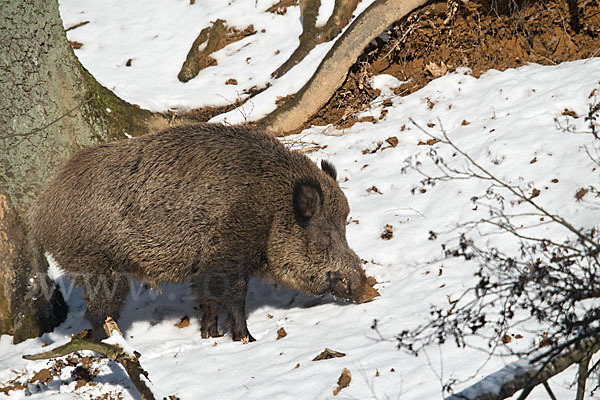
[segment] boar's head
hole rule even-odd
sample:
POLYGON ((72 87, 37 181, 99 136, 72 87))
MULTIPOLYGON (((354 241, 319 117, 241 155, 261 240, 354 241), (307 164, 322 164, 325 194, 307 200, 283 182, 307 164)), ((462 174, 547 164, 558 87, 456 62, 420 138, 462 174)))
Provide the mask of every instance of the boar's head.
POLYGON ((335 181, 336 171, 330 163, 322 162, 322 170, 315 176, 310 176, 297 179, 294 183, 288 206, 282 208, 282 212, 275 216, 272 224, 267 247, 267 275, 276 283, 280 283, 308 294, 316 295, 330 293, 339 298, 359 303, 372 299, 367 294, 372 287, 368 284, 360 259, 348 245, 346 238, 346 223, 349 210, 347 199, 335 181))

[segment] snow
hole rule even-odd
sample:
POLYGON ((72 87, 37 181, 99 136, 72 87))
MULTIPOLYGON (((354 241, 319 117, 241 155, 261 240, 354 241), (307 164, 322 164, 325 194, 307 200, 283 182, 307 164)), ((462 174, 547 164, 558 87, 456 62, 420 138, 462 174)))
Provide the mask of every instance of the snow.
POLYGON ((325 25, 328 21, 332 14, 334 10, 335 0, 322 0, 318 12, 316 23, 316 27, 321 27, 325 25))
MULTIPOLYGON (((597 181, 598 172, 583 147, 594 146, 592 135, 561 131, 568 122, 576 132, 585 132, 590 92, 599 85, 600 57, 552 66, 530 65, 501 72, 492 70, 475 80, 466 69, 440 77, 414 94, 399 98, 391 89, 402 83, 390 76, 376 76, 372 82, 383 93, 362 116, 372 115, 378 123, 363 122, 341 131, 331 126, 310 128, 288 139, 317 143, 324 148, 306 154, 315 161, 327 159, 338 168, 338 180, 352 207, 347 232, 349 244, 366 263, 365 270, 377 279, 381 297, 363 305, 344 305, 327 296, 318 299, 252 279, 247 300, 248 328, 258 341, 248 344, 232 342, 230 336, 212 339, 200 338, 198 313, 188 285, 164 285, 162 294, 139 287, 129 298, 119 323, 127 350, 141 352, 140 363, 148 372, 156 399, 175 395, 182 399, 205 398, 234 399, 299 399, 331 398, 343 367, 352 371, 352 381, 337 398, 375 398, 430 399, 442 397, 442 384, 454 379, 456 393, 517 360, 501 347, 489 360, 486 339, 472 338, 464 350, 451 343, 430 347, 418 358, 396 349, 395 335, 426 322, 431 304, 445 305, 473 284, 477 264, 443 259, 440 245, 451 238, 457 224, 487 216, 485 207, 474 209, 471 197, 483 195, 488 184, 475 180, 445 182, 413 193, 422 176, 412 168, 402 172, 408 158, 420 160, 424 171, 436 171, 427 156, 430 146, 418 144, 431 138, 411 121, 435 136, 442 130, 477 162, 507 182, 541 190, 538 202, 580 227, 598 226, 600 212, 587 200, 575 202, 575 191, 597 181), (342 358, 311 362, 325 347, 347 354, 342 358), (384 241, 380 236, 387 224, 393 226, 393 238, 384 241), (174 326, 186 314, 191 325, 181 329, 174 326), (576 119, 561 115, 566 108, 579 114, 576 119), (384 99, 393 102, 381 120, 384 99), (277 329, 284 328, 288 336, 277 341, 277 329), (396 136, 398 143, 394 148, 384 140, 396 136), (430 231, 439 232, 438 240, 428 240, 430 231), (380 143, 386 148, 371 153, 380 143), (378 331, 370 329, 376 319, 378 331)), ((262 12, 276 1, 198 1, 193 6, 182 0, 136 2, 111 0, 104 2, 65 0, 60 2, 65 27, 87 20, 91 23, 68 32, 69 38, 85 44, 76 54, 101 82, 127 100, 153 110, 177 109, 233 101, 243 89, 272 82, 273 86, 252 100, 254 116, 268 111, 276 97, 297 89, 310 75, 330 45, 322 45, 279 81, 271 81, 270 74, 295 48, 300 30, 298 7, 290 7, 284 16, 262 12), (242 28, 252 23, 258 33, 217 52, 218 66, 207 69, 185 85, 175 78, 197 33, 218 17, 242 28), (223 85, 230 76, 238 79, 239 86, 223 85), (131 68, 123 66, 128 58, 134 60, 131 68)), ((20 356, 44 351, 44 342, 53 347, 66 343, 70 335, 90 326, 84 318, 83 293, 54 271, 53 276, 62 283, 70 310, 66 321, 51 333, 12 346, 10 336, 0 336, 0 386, 19 375, 29 377, 49 363, 45 361, 25 361, 20 356)), ((69 378, 30 388, 31 399, 60 399, 85 398, 123 390, 123 399, 138 398, 118 365, 103 361, 97 386, 75 389, 69 378)), ((574 398, 575 366, 549 381, 558 398, 574 398)), ((537 338, 526 324, 514 332, 524 336, 506 345, 514 349, 527 349, 537 338)), ((476 240, 512 249, 519 244, 508 234, 477 236, 476 240)), ((529 233, 564 239, 567 232, 548 224, 532 228, 529 233)), ((437 152, 459 167, 466 163, 445 145, 435 144, 437 152)), ((547 399, 544 388, 535 388, 529 399, 547 399)), ((241 112, 235 111, 219 119, 239 123, 241 112)), ((23 397, 24 391, 13 391, 3 397, 23 397)), ((510 211, 527 211, 527 204, 520 204, 510 211)), ((362 1, 356 15, 370 3, 362 1)))
MULTIPOLYGON (((142 7, 138 1, 111 0, 100 2, 73 0, 59 0, 60 9, 65 29, 85 21, 90 23, 67 32, 68 40, 84 43, 76 53, 82 63, 100 83, 112 90, 121 98, 153 111, 182 110, 209 105, 226 105, 248 96, 244 92, 254 87, 263 88, 269 83, 276 86, 260 97, 255 97, 242 117, 239 112, 227 119, 235 124, 244 118, 256 119, 274 109, 277 97, 295 93, 310 77, 333 43, 321 44, 289 74, 278 80, 271 79, 271 73, 289 57, 298 45, 298 38, 302 31, 299 7, 288 7, 286 15, 264 12, 277 0, 222 0, 198 1, 192 6, 188 0, 146 0, 142 7), (201 31, 217 19, 225 20, 227 25, 243 29, 252 24, 257 32, 212 54, 219 64, 202 70, 197 77, 186 83, 179 82, 177 75, 193 42, 201 31), (225 85, 226 80, 236 78, 238 85, 225 85), (131 67, 125 66, 131 58, 131 67)), ((374 0, 363 0, 353 15, 358 15, 374 0)))

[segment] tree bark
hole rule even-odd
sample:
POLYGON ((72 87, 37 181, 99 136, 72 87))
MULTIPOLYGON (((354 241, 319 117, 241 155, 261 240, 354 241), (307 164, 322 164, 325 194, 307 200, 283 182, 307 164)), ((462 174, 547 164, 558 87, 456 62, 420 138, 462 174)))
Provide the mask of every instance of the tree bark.
POLYGON ((331 97, 337 88, 341 86, 350 68, 356 61, 358 57, 373 38, 380 34, 389 26, 419 7, 425 4, 428 0, 377 0, 360 15, 356 19, 338 40, 327 54, 310 80, 295 94, 293 99, 258 122, 258 126, 276 135, 281 135, 299 128, 306 120, 320 109, 331 97))
POLYGON ((56 0, 27 0, 19 2, 5 1, 1 4, 0 40, 3 46, 0 56, 0 180, 0 334, 11 334, 15 343, 51 329, 65 317, 65 307, 59 292, 52 290, 47 277, 45 260, 38 258, 28 242, 28 231, 26 221, 27 209, 43 186, 53 177, 59 167, 73 152, 85 146, 126 137, 124 133, 136 135, 167 126, 165 118, 128 104, 97 83, 79 63, 67 41, 60 18, 56 0))

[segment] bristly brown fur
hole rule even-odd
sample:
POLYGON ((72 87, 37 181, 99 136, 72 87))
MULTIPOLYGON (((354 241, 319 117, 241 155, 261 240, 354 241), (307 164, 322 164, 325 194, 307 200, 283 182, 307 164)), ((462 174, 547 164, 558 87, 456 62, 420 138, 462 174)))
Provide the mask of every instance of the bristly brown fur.
POLYGON ((335 170, 329 163, 324 163, 322 171, 303 154, 291 152, 276 140, 259 131, 243 127, 202 124, 176 127, 141 137, 83 149, 69 160, 38 201, 30 216, 31 231, 44 250, 52 254, 59 264, 84 290, 87 303, 86 318, 91 322, 95 332, 101 331, 107 314, 117 319, 129 291, 129 275, 136 274, 155 287, 164 282, 193 282, 204 314, 201 329, 203 338, 216 335, 219 310, 223 306, 229 315, 234 340, 251 337, 246 326, 245 305, 248 277, 254 274, 311 294, 322 294, 333 290, 327 275, 334 270, 350 283, 347 292, 334 294, 355 301, 359 295, 352 287, 360 287, 366 279, 358 257, 346 244, 345 230, 348 207, 346 198, 334 180, 335 170), (298 182, 305 182, 308 190, 295 193, 298 182), (297 219, 298 212, 302 213, 303 223, 297 219))
POLYGON ((324 172, 325 172, 335 180, 337 179, 337 172, 334 166, 329 162, 325 160, 321 160, 321 167, 324 172))

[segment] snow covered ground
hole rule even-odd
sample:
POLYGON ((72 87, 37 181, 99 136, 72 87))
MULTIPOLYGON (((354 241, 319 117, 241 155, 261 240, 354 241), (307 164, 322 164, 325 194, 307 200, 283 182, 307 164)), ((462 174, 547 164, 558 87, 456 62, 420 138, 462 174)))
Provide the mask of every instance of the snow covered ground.
MULTIPOLYGON (((600 214, 588 197, 576 202, 576 191, 597 182, 598 170, 586 153, 585 146, 596 146, 591 135, 565 132, 560 127, 570 123, 576 132, 588 130, 584 117, 592 100, 588 95, 600 85, 600 57, 548 67, 532 65, 513 70, 488 72, 476 80, 465 70, 440 77, 419 91, 405 97, 396 97, 389 88, 400 84, 390 76, 378 76, 374 83, 383 93, 364 114, 373 116, 377 123, 363 122, 343 131, 330 127, 314 127, 292 137, 293 149, 307 142, 320 149, 306 154, 315 161, 327 159, 336 165, 340 184, 351 205, 348 242, 366 263, 366 272, 376 278, 381 297, 362 305, 343 305, 328 297, 316 298, 253 281, 247 298, 248 327, 257 341, 246 345, 231 341, 230 337, 202 339, 199 332, 199 313, 188 297, 189 286, 165 285, 162 295, 146 290, 137 298, 130 297, 119 324, 129 346, 142 354, 140 362, 148 372, 155 397, 239 399, 330 399, 344 367, 352 372, 352 382, 335 397, 358 399, 441 399, 443 384, 455 379, 454 390, 459 391, 516 359, 499 348, 500 355, 488 359, 485 340, 474 337, 463 350, 450 343, 429 348, 417 358, 396 349, 395 335, 427 321, 431 304, 445 305, 474 283, 477 265, 455 259, 443 260, 440 244, 452 238, 451 230, 461 223, 488 215, 485 207, 474 208, 471 197, 483 195, 488 184, 475 180, 450 181, 416 192, 422 176, 413 169, 403 170, 409 157, 420 160, 425 171, 436 170, 427 157, 429 137, 412 123, 411 119, 435 136, 443 129, 454 142, 497 176, 526 190, 539 189, 539 203, 581 227, 598 226, 600 214), (325 347, 344 353, 346 357, 311 362, 325 347), (190 327, 180 328, 173 326, 184 316, 190 316, 190 327), (394 234, 387 240, 381 238, 387 224, 394 234), (278 341, 276 332, 283 327, 288 335, 278 341), (565 108, 578 114, 579 119, 563 115, 565 108), (437 240, 429 240, 431 230, 440 234, 437 240), (370 328, 377 319, 378 333, 370 328)), ((182 0, 144 2, 124 1, 101 2, 66 0, 60 3, 66 27, 87 20, 91 23, 69 32, 69 38, 85 44, 77 53, 86 67, 105 85, 127 100, 155 110, 220 103, 236 99, 236 91, 223 82, 234 76, 243 88, 268 82, 270 73, 294 50, 299 32, 297 8, 290 8, 284 17, 261 12, 276 1, 241 0, 198 2, 193 6, 182 0), (224 18, 242 28, 251 23, 268 33, 247 38, 252 44, 244 48, 245 40, 220 51, 219 63, 185 85, 175 77, 195 36, 211 19, 224 18), (240 63, 248 57, 263 65, 240 63), (128 58, 135 59, 131 68, 123 66, 128 58), (260 58, 279 49, 278 56, 260 58)), ((24 361, 20 356, 43 351, 44 342, 53 346, 68 342, 69 335, 90 326, 83 318, 84 304, 81 291, 75 288, 68 298, 70 309, 67 321, 51 333, 12 346, 9 335, 0 337, 0 388, 11 379, 25 380, 53 361, 24 361)), ((0 397, 61 398, 97 398, 107 393, 127 399, 139 397, 118 365, 105 361, 97 365, 96 384, 77 387, 70 375, 75 366, 64 369, 60 378, 0 397)), ((574 398, 575 367, 549 381, 559 399, 574 398)), ((319 49, 287 76, 297 85, 304 82, 325 50, 319 49)), ((519 245, 511 235, 499 234, 474 239, 509 249, 519 245)), ((522 350, 538 340, 525 326, 508 346, 522 350)), ((551 225, 538 226, 532 233, 560 239, 566 238, 566 232, 551 225)), ((433 147, 448 160, 465 165, 447 146, 437 143, 433 147)), ((266 91, 272 99, 298 87, 282 85, 266 91)), ((529 399, 547 399, 545 391, 536 387, 529 399)), ((527 211, 526 204, 515 205, 513 211, 527 211)))

